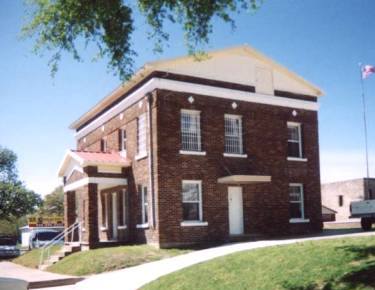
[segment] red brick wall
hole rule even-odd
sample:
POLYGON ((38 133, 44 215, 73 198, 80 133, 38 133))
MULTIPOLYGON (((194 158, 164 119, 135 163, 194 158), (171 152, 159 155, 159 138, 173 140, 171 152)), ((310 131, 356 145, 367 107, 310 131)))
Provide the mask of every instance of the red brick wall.
POLYGON ((228 214, 228 186, 217 182, 217 178, 232 174, 272 175, 272 183, 243 185, 244 226, 246 234, 282 235, 317 231, 321 229, 321 213, 317 113, 313 111, 296 110, 298 114, 295 118, 291 113, 294 109, 236 101, 238 108, 234 110, 231 105, 233 101, 210 97, 194 95, 195 102, 191 105, 187 99, 189 95, 161 90, 153 93, 154 98, 152 108, 154 170, 156 229, 136 229, 141 220, 140 194, 137 190, 137 185, 142 184, 148 186, 149 200, 149 219, 151 223, 151 191, 149 187, 148 158, 135 160, 137 139, 136 134, 137 129, 136 118, 147 109, 145 98, 141 106, 137 103, 123 112, 124 116, 122 120, 117 116, 107 122, 103 132, 101 126, 77 142, 77 148, 83 150, 100 150, 100 138, 107 137, 108 150, 118 150, 118 128, 125 127, 127 132, 127 155, 133 161, 131 170, 123 174, 128 178, 129 204, 128 234, 130 242, 139 242, 160 243, 164 246, 207 241, 218 241, 227 240, 229 235, 228 214), (181 227, 182 216, 181 185, 183 179, 193 179, 202 180, 203 198, 203 219, 209 223, 207 227, 181 227), (207 152, 207 156, 181 155, 180 116, 180 109, 195 109, 201 111, 202 148, 207 152), (244 151, 249 157, 245 159, 223 157, 224 145, 224 113, 243 115, 244 151), (287 120, 303 123, 304 157, 308 158, 308 162, 297 162, 287 161, 287 120), (305 224, 289 224, 289 183, 304 183, 305 214, 312 222, 305 224))
POLYGON ((190 94, 182 94, 159 90, 158 96, 158 170, 160 238, 161 244, 175 244, 211 240, 224 240, 228 238, 228 208, 227 185, 216 183, 219 177, 230 175, 228 170, 233 174, 272 175, 272 183, 243 186, 244 220, 245 233, 250 234, 256 233, 276 235, 317 231, 321 229, 321 213, 317 113, 313 111, 296 110, 298 114, 295 118, 291 113, 294 109, 236 101, 238 108, 234 110, 231 105, 233 101, 203 96, 194 95, 195 102, 191 105, 187 99, 190 94), (182 221, 181 184, 183 179, 191 179, 202 180, 203 202, 203 220, 208 222, 208 227, 180 227, 182 221), (201 111, 202 150, 207 152, 207 156, 181 155, 180 119, 180 109, 193 109, 201 111), (224 113, 243 115, 244 151, 249 155, 247 159, 223 157, 224 147, 224 113), (289 183, 304 183, 306 218, 310 218, 310 224, 289 224, 289 183), (287 161, 287 121, 301 122, 303 126, 304 157, 308 158, 308 162, 297 162, 287 161))
MULTIPOLYGON (((141 242, 158 243, 158 233, 157 229, 140 229, 135 226, 141 223, 141 195, 138 191, 138 185, 144 185, 148 187, 148 200, 151 201, 151 191, 149 187, 148 157, 136 161, 137 147, 137 117, 143 113, 147 113, 147 102, 146 97, 139 102, 122 112, 124 118, 120 119, 120 114, 110 120, 104 124, 104 130, 100 127, 78 140, 77 145, 77 149, 91 151, 100 151, 100 141, 103 137, 107 139, 107 145, 108 151, 119 151, 119 139, 118 131, 120 127, 126 129, 127 139, 127 157, 132 160, 132 168, 123 173, 124 178, 128 178, 129 203, 128 208, 129 215, 128 224, 128 237, 125 239, 134 242, 141 242)), ((105 240, 105 235, 101 233, 101 237, 105 240)), ((151 210, 149 210, 149 222, 151 215, 151 210)), ((156 109, 153 105, 151 110, 155 111, 156 109)), ((90 176, 96 175, 91 172, 90 176)), ((148 208, 151 209, 151 202, 148 208)), ((152 116, 156 116, 155 112, 152 116)), ((156 133, 153 135, 156 137, 156 133)))

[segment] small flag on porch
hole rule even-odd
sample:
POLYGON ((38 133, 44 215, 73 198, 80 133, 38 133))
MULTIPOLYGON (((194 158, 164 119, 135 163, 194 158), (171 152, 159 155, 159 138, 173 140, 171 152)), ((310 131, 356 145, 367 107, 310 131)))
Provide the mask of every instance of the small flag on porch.
POLYGON ((375 73, 375 67, 370 65, 366 65, 362 67, 362 78, 365 79, 372 74, 375 73))

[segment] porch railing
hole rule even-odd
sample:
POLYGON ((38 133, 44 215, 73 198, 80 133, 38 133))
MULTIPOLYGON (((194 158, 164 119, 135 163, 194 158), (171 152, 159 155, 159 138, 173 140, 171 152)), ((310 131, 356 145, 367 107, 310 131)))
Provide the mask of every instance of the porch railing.
POLYGON ((41 252, 40 256, 39 267, 48 259, 50 258, 51 254, 51 248, 61 242, 62 239, 69 240, 69 234, 71 235, 70 240, 72 242, 74 241, 75 231, 78 230, 78 237, 79 243, 81 240, 81 234, 82 236, 81 229, 81 222, 75 222, 70 226, 60 233, 50 241, 41 247, 41 252))

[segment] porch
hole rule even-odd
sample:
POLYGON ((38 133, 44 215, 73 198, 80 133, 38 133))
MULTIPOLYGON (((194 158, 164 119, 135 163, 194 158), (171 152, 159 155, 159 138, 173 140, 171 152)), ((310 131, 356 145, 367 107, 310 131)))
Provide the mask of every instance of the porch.
POLYGON ((99 152, 69 151, 66 156, 60 168, 59 175, 64 178, 65 206, 65 226, 67 228, 76 223, 80 225, 75 231, 65 237, 66 242, 80 243, 82 249, 97 247, 99 244, 122 243, 126 242, 129 238, 127 226, 128 203, 128 182, 129 170, 131 163, 128 159, 117 152, 105 153, 99 152))

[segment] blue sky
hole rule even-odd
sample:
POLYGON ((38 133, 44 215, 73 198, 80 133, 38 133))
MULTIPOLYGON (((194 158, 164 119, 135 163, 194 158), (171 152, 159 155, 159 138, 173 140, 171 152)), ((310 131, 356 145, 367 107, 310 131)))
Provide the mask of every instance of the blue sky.
MULTIPOLYGON (((321 175, 324 182, 363 176, 365 172, 363 130, 358 62, 375 64, 375 16, 375 0, 348 1, 330 0, 264 0, 264 4, 257 13, 244 13, 235 17, 237 27, 234 32, 226 25, 217 20, 207 49, 217 49, 247 43, 323 89, 325 96, 320 99, 321 108, 319 113, 320 125, 321 175)), ((18 165, 20 176, 30 188, 42 194, 48 193, 58 184, 57 169, 66 149, 75 147, 73 133, 67 126, 119 84, 119 79, 107 70, 105 60, 94 63, 90 62, 95 52, 90 48, 82 53, 86 61, 79 63, 74 61, 70 55, 64 55, 57 75, 52 79, 47 65, 48 55, 41 57, 31 54, 33 40, 19 40, 19 34, 25 18, 23 1, 0 0, 0 144, 15 151, 19 158, 18 165)), ((160 56, 152 53, 152 45, 146 38, 147 27, 142 18, 136 15, 137 30, 133 37, 134 48, 137 52, 136 67, 140 67, 145 62, 162 58, 167 58, 187 54, 180 27, 170 27, 171 38, 168 46, 160 56)), ((364 81, 368 105, 369 145, 372 173, 375 173, 375 75, 364 81)))

